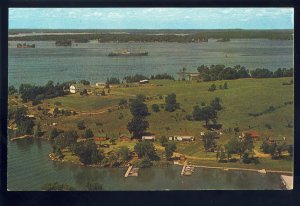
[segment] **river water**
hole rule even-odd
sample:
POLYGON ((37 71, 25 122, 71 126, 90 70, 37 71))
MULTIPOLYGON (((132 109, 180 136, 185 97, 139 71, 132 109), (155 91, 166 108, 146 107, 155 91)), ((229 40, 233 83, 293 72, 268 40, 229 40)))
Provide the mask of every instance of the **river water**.
POLYGON ((172 166, 157 168, 141 169, 138 177, 133 177, 123 178, 127 168, 92 168, 65 163, 53 162, 48 157, 48 153, 51 152, 51 146, 49 142, 45 140, 36 140, 24 139, 13 142, 8 141, 8 189, 15 191, 30 191, 41 190, 41 187, 46 183, 57 181, 61 183, 66 183, 76 188, 76 190, 84 190, 87 182, 97 182, 102 184, 104 190, 184 190, 202 190, 225 189, 261 189, 280 189, 280 178, 278 174, 268 174, 264 175, 254 172, 226 171, 215 169, 204 169, 196 168, 192 176, 183 177, 180 175, 182 167, 176 166, 172 166))
POLYGON ((115 77, 122 78, 127 75, 142 74, 147 76, 165 72, 170 74, 177 78, 176 73, 185 66, 189 72, 194 72, 199 65, 223 64, 227 66, 241 65, 251 70, 257 68, 266 68, 274 71, 278 68, 288 68, 293 67, 293 41, 283 40, 253 39, 233 39, 229 42, 218 42, 214 39, 209 39, 209 42, 197 43, 100 43, 94 41, 83 43, 73 44, 72 47, 59 47, 55 46, 55 42, 46 41, 36 42, 25 42, 37 44, 35 49, 17 49, 16 45, 21 42, 9 41, 8 62, 9 66, 8 75, 9 85, 13 85, 17 86, 21 83, 31 83, 42 85, 46 83, 50 80, 61 82, 74 79, 76 80, 87 79, 93 83, 105 81, 109 77, 115 77), (140 57, 108 57, 108 53, 115 50, 124 48, 148 51, 149 55, 140 57))

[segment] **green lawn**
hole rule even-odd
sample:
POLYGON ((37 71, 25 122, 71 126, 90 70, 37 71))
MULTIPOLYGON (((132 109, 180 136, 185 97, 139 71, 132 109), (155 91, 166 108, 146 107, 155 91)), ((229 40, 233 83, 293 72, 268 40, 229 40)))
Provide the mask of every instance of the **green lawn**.
MULTIPOLYGON (((294 140, 294 128, 287 128, 288 122, 294 125, 294 104, 283 105, 288 101, 293 101, 294 97, 294 90, 293 85, 282 86, 282 82, 290 82, 291 78, 272 78, 268 79, 250 79, 226 80, 229 89, 223 90, 218 89, 214 92, 207 91, 211 84, 223 85, 226 81, 204 82, 196 82, 164 80, 151 80, 149 84, 143 86, 112 88, 110 94, 106 96, 97 96, 91 95, 83 97, 77 94, 51 99, 46 101, 53 107, 55 102, 62 102, 60 107, 73 110, 80 112, 95 112, 100 110, 107 111, 107 108, 118 104, 121 98, 131 99, 137 94, 143 94, 150 98, 146 103, 151 114, 146 118, 150 125, 148 132, 153 133, 157 138, 161 136, 184 135, 192 135, 196 137, 196 142, 187 144, 183 143, 177 143, 177 152, 183 153, 189 156, 215 158, 215 154, 204 152, 202 142, 199 140, 200 132, 206 130, 203 126, 204 122, 190 121, 186 120, 186 115, 191 114, 195 105, 199 105, 203 102, 209 104, 212 99, 216 97, 221 98, 224 109, 218 113, 218 123, 223 125, 223 130, 232 129, 239 126, 240 131, 251 129, 256 130, 261 137, 281 138, 285 136, 288 144, 293 144, 294 140), (164 104, 164 99, 159 98, 160 95, 167 95, 171 93, 175 93, 181 108, 173 112, 167 112, 162 108, 160 112, 154 113, 151 109, 151 104, 164 104), (256 113, 263 112, 271 106, 280 107, 274 111, 257 117, 249 116, 248 113, 256 113), (271 125, 271 129, 267 128, 266 124, 271 125)), ((77 121, 84 120, 86 127, 92 129, 95 135, 104 133, 109 136, 113 135, 117 137, 122 133, 128 133, 127 124, 132 118, 129 109, 118 109, 111 112, 106 112, 101 114, 85 115, 65 116, 49 119, 45 121, 58 122, 57 127, 65 130, 70 129, 76 130, 80 136, 83 136, 84 130, 77 130, 77 121)), ((270 168, 291 168, 293 162, 289 161, 262 159, 260 165, 270 168)), ((226 144, 231 137, 241 135, 238 133, 224 131, 217 144, 226 144)), ((118 143, 110 148, 115 149, 123 144, 129 146, 132 150, 134 143, 118 143)), ((261 142, 255 143, 255 148, 258 152, 261 142)), ((215 161, 208 161, 209 164, 215 164, 215 161)))

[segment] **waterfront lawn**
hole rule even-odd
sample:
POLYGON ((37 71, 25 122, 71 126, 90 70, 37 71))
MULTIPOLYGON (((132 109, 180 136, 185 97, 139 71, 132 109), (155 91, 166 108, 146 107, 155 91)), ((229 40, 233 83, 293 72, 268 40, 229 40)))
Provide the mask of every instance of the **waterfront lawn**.
POLYGON ((259 158, 260 163, 256 164, 246 164, 238 162, 232 163, 233 162, 227 163, 221 163, 216 161, 206 160, 191 159, 189 160, 189 164, 194 164, 204 166, 210 166, 230 168, 238 168, 257 169, 275 170, 282 171, 293 171, 293 159, 288 159, 274 160, 270 158, 259 158))

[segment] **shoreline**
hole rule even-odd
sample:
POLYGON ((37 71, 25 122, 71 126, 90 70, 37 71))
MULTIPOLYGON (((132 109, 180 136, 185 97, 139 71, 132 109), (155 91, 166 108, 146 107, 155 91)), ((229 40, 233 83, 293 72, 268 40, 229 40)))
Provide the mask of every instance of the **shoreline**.
MULTIPOLYGON (((272 173, 283 174, 287 174, 292 175, 295 173, 292 171, 275 170, 265 169, 255 169, 245 168, 229 167, 211 166, 199 165, 191 164, 187 164, 185 165, 192 166, 197 168, 210 169, 220 169, 226 171, 232 170, 233 171, 240 171, 253 172, 257 172, 263 174, 272 173)), ((49 153, 48 156, 52 161, 63 163, 69 163, 86 167, 101 168, 125 168, 128 166, 111 167, 107 167, 100 165, 85 165, 82 163, 71 161, 66 161, 62 159, 62 160, 57 158, 53 153, 49 153)), ((172 165, 184 166, 184 163, 176 163, 178 164, 174 164, 172 165)), ((156 167, 158 166, 153 166, 156 167)))

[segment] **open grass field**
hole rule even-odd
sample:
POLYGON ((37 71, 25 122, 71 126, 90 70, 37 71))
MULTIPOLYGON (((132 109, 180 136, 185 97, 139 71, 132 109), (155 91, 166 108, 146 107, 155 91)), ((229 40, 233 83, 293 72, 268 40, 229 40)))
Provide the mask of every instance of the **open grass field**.
MULTIPOLYGON (((216 97, 221 98, 224 109, 218 112, 218 123, 222 124, 224 129, 239 127, 240 131, 252 129, 257 131, 260 136, 267 136, 275 138, 279 138, 286 137, 288 143, 293 143, 294 128, 288 128, 288 122, 294 125, 294 104, 283 104, 288 101, 293 101, 293 85, 282 85, 282 83, 290 80, 290 78, 277 78, 275 79, 243 79, 227 81, 229 89, 225 90, 217 90, 213 92, 206 91, 212 83, 219 85, 224 84, 225 81, 208 82, 190 82, 163 80, 157 81, 151 81, 151 85, 139 87, 117 88, 113 88, 111 94, 104 97, 91 95, 87 97, 82 97, 76 94, 49 100, 52 104, 58 101, 62 102, 62 107, 73 109, 78 112, 83 111, 91 111, 100 110, 118 104, 119 99, 124 98, 128 99, 137 94, 143 94, 153 98, 146 101, 148 108, 151 113, 147 118, 150 124, 148 131, 158 136, 183 135, 190 135, 199 136, 200 132, 206 130, 203 126, 204 122, 190 121, 186 120, 186 115, 191 114, 195 105, 199 105, 203 102, 209 104, 212 99, 216 97), (164 99, 159 99, 158 95, 166 95, 171 93, 175 93, 181 108, 173 112, 167 112, 162 109, 157 114, 151 111, 151 104, 164 104, 164 99), (263 112, 271 106, 278 108, 274 111, 254 118, 247 113, 256 113, 263 112), (271 129, 266 127, 266 123, 270 125, 271 129)), ((76 126, 76 120, 84 119, 89 128, 102 133, 117 134, 127 132, 126 126, 131 117, 129 109, 121 109, 110 112, 106 112, 98 115, 77 115, 70 117, 61 117, 64 126, 71 127, 76 126), (96 125, 97 122, 103 123, 101 127, 96 125)), ((226 132, 219 141, 226 142, 228 138, 235 134, 226 132)))
MULTIPOLYGON (((106 96, 81 96, 77 94, 47 100, 43 103, 50 104, 50 108, 54 108, 54 102, 61 102, 60 108, 75 110, 79 114, 72 116, 64 116, 48 118, 44 118, 43 122, 56 122, 58 128, 65 130, 72 129, 76 130, 80 136, 84 136, 84 130, 78 130, 77 126, 77 122, 84 120, 86 127, 91 129, 96 137, 100 134, 114 135, 116 138, 121 134, 125 134, 129 135, 127 128, 127 124, 132 118, 129 109, 114 109, 112 112, 107 109, 118 105, 121 98, 129 99, 138 94, 144 94, 147 98, 146 103, 151 114, 146 118, 150 125, 147 131, 153 134, 158 138, 162 136, 183 135, 192 135, 196 137, 196 141, 192 143, 177 143, 177 148, 176 152, 197 158, 210 159, 209 164, 215 164, 216 160, 212 161, 216 157, 214 153, 206 153, 203 148, 203 144, 199 137, 201 131, 207 131, 204 127, 204 122, 190 121, 186 120, 186 115, 191 115, 194 106, 199 105, 204 102, 208 105, 213 98, 218 97, 222 100, 222 105, 224 109, 218 112, 218 118, 217 122, 222 125, 223 134, 217 142, 219 144, 226 144, 230 138, 242 134, 233 132, 233 128, 238 127, 240 131, 247 130, 256 130, 260 137, 270 137, 274 139, 281 139, 285 136, 287 144, 293 144, 294 136, 294 104, 285 104, 285 102, 294 101, 294 90, 293 85, 282 85, 283 82, 288 82, 293 78, 270 78, 268 79, 244 79, 208 82, 196 82, 164 80, 151 80, 150 84, 139 86, 112 88, 110 93, 106 96), (166 112, 162 107, 159 113, 152 112, 151 107, 152 104, 164 105, 164 98, 158 98, 175 92, 177 98, 177 102, 180 103, 180 108, 173 112, 166 112), (228 85, 228 90, 222 90, 218 89, 212 93, 207 90, 213 82, 217 87, 224 84, 226 81, 228 85), (250 113, 258 113, 266 111, 272 105, 276 110, 256 117, 248 115, 250 113), (293 126, 288 128, 288 123, 293 126), (266 127, 267 123, 271 127, 266 127), (227 130, 231 128, 231 133, 227 130), (96 111, 102 111, 97 114, 96 111)), ((292 161, 282 160, 272 160, 269 158, 262 158, 260 167, 283 169, 292 170, 292 161)), ((117 144, 109 149, 116 149, 122 145, 127 145, 132 151, 134 144, 117 142, 117 144)), ((255 150, 259 153, 262 141, 255 142, 255 150)), ((29 109, 34 113, 36 112, 36 106, 29 109)), ((49 127, 44 127, 45 124, 42 124, 43 129, 49 131, 49 127)), ((233 164, 238 167, 237 163, 226 163, 233 164)))

